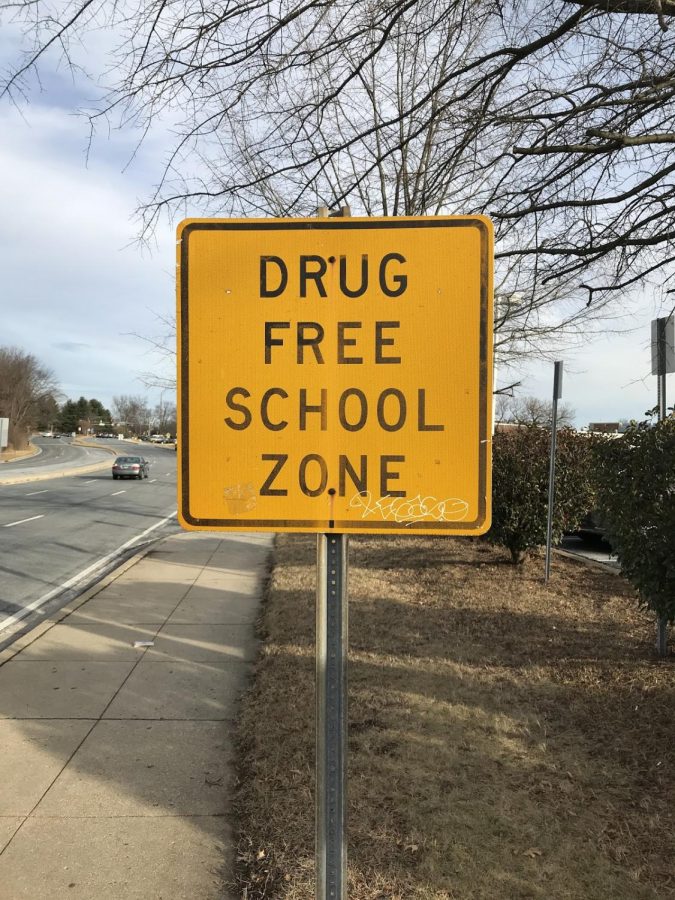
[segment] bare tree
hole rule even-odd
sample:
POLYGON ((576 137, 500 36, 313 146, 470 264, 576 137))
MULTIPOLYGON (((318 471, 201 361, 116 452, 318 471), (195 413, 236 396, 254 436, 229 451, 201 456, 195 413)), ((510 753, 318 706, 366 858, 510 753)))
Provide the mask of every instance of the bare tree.
MULTIPOLYGON (((531 396, 519 398, 500 395, 496 398, 495 415, 496 421, 524 425, 529 425, 541 427, 550 427, 553 419, 553 406, 552 401, 547 401, 531 396)), ((561 427, 573 425, 576 413, 574 409, 565 403, 559 403, 557 407, 557 424, 561 427)))
POLYGON ((175 319, 164 315, 157 314, 157 331, 151 335, 141 335, 135 332, 134 335, 145 343, 151 355, 155 357, 156 363, 152 368, 139 373, 140 380, 147 388, 158 388, 162 390, 175 390, 176 384, 175 378, 176 364, 176 324, 175 319))
POLYGON ((126 430, 136 435, 148 434, 151 412, 146 399, 139 396, 122 395, 113 397, 112 410, 115 423, 127 426, 126 430))
POLYGON ((159 434, 175 434, 177 417, 175 403, 161 401, 155 407, 153 413, 153 426, 159 434))
POLYGON ((25 445, 28 435, 46 411, 55 406, 58 395, 58 386, 53 372, 41 364, 34 356, 15 347, 0 347, 0 416, 10 418, 10 441, 17 449, 25 445))
POLYGON ((212 214, 310 214, 319 203, 334 206, 348 200, 357 214, 485 212, 494 217, 497 238, 498 350, 502 358, 549 353, 561 334, 597 327, 619 312, 625 291, 651 277, 662 285, 673 278, 675 222, 672 175, 675 170, 675 40, 669 26, 675 11, 674 0, 494 0, 470 5, 461 0, 252 0, 209 7, 186 0, 152 0, 134 7, 97 0, 64 0, 57 8, 40 0, 0 0, 0 9, 27 28, 26 54, 4 81, 4 95, 19 102, 29 74, 49 52, 59 51, 69 61, 72 42, 105 25, 117 36, 106 77, 109 88, 100 106, 89 113, 92 129, 112 125, 138 128, 141 137, 170 114, 177 137, 164 171, 142 211, 146 233, 162 212, 203 211, 212 214))
MULTIPOLYGON (((315 57, 311 78, 284 81, 289 94, 286 105, 271 106, 264 95, 237 117, 238 156, 250 174, 247 200, 281 214, 289 209, 301 212, 308 185, 325 204, 339 205, 345 198, 367 215, 490 212, 497 223, 495 349, 501 364, 531 355, 548 356, 567 338, 609 325, 609 295, 589 305, 585 291, 568 279, 547 278, 539 255, 528 253, 514 223, 495 214, 507 201, 516 181, 509 150, 520 131, 514 122, 488 123, 481 75, 470 75, 469 59, 481 59, 494 37, 488 5, 471 11, 471 19, 441 16, 439 6, 427 3, 412 4, 391 27, 386 45, 359 67, 361 46, 343 48, 343 66, 335 65, 335 54, 315 57), (292 172, 256 179, 256 173, 272 170, 271 155, 287 154, 292 172), (358 73, 346 88, 342 83, 345 67, 358 73), (440 15, 429 23, 430 9, 440 15)), ((224 165, 220 188, 226 193, 230 167, 224 165)), ((531 165, 523 177, 528 188, 532 178, 531 165)))

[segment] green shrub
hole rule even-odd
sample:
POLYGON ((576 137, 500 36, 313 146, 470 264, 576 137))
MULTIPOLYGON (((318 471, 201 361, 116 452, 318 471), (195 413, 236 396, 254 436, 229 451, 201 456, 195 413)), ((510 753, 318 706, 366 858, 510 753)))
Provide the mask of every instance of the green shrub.
MULTIPOLYGON (((521 563, 530 549, 546 544, 550 449, 550 430, 532 426, 495 433, 493 441, 493 490, 492 527, 485 537, 492 542, 506 547, 510 551, 513 563, 521 563)), ((552 543, 558 543, 564 531, 575 531, 583 517, 594 506, 594 493, 592 483, 592 439, 587 435, 579 434, 568 428, 562 428, 557 435, 555 507, 552 528, 552 543)))
POLYGON ((597 503, 604 530, 620 562, 623 572, 637 590, 641 602, 671 623, 675 620, 675 415, 655 425, 648 422, 632 423, 621 438, 597 445, 597 503))

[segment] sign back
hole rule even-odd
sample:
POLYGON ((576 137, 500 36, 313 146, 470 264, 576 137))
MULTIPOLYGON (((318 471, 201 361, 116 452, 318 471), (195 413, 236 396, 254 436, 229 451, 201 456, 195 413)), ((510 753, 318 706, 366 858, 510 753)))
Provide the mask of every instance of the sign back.
POLYGON ((481 534, 490 527, 490 503, 492 332, 492 228, 488 218, 461 217, 187 220, 178 227, 179 518, 186 529, 364 533, 481 534))
POLYGON ((671 316, 654 319, 651 323, 651 351, 652 375, 664 375, 675 371, 675 320, 671 312, 671 316))

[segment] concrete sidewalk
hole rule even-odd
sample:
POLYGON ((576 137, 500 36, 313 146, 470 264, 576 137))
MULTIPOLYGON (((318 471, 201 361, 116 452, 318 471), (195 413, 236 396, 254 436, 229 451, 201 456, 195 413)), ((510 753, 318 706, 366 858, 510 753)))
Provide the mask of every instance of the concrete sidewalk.
POLYGON ((233 717, 256 651, 254 628, 273 536, 191 534, 169 537, 59 620, 33 631, 5 653, 0 668, 0 899, 7 900, 54 898, 148 898, 206 900, 231 897, 225 887, 233 857, 230 810, 233 717))

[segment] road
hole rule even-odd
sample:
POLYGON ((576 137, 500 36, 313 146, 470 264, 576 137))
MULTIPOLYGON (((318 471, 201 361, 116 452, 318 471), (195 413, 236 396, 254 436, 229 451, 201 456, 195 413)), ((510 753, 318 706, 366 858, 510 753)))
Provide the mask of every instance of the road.
POLYGON ((0 484, 0 648, 7 634, 66 603, 78 592, 99 578, 141 543, 175 528, 176 492, 176 459, 172 449, 110 440, 100 441, 100 448, 78 448, 65 441, 37 439, 43 453, 19 464, 5 464, 0 473, 0 481, 10 476, 40 478, 26 483, 0 484), (110 469, 114 457, 110 450, 120 454, 141 454, 151 462, 150 477, 146 480, 112 480, 110 469), (40 477, 75 465, 88 466, 103 461, 107 468, 92 472, 73 472, 65 477, 40 477))
POLYGON ((107 444, 116 450, 124 446, 129 450, 130 444, 117 441, 101 441, 99 446, 84 446, 68 438, 57 439, 38 437, 34 437, 32 443, 40 451, 37 455, 0 466, 0 480, 11 476, 18 471, 25 472, 29 475, 45 474, 58 469, 62 470, 72 465, 82 465, 107 460, 111 455, 106 449, 107 444))

